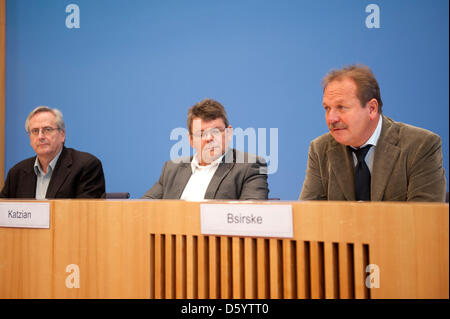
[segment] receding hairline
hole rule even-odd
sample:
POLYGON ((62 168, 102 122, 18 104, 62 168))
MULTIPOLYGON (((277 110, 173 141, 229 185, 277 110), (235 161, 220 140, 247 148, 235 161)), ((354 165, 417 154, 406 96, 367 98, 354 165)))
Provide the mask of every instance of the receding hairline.
POLYGON ((325 91, 329 84, 339 82, 345 82, 347 81, 353 83, 354 87, 355 90, 358 91, 358 84, 355 80, 355 79, 350 76, 344 75, 337 77, 332 79, 332 80, 327 81, 326 85, 324 85, 323 90, 325 91))
POLYGON ((381 96, 380 88, 377 80, 372 70, 366 65, 358 63, 356 64, 349 65, 339 69, 333 69, 328 72, 322 80, 323 93, 324 93, 329 84, 338 81, 344 81, 349 78, 356 86, 356 94, 363 108, 373 97, 378 101, 378 113, 382 113, 383 102, 381 96))
POLYGON ((369 67, 362 65, 353 65, 338 69, 332 69, 323 77, 322 82, 322 88, 325 89, 328 84, 335 81, 342 81, 346 79, 351 79, 358 87, 356 79, 360 75, 365 75, 370 74, 374 77, 372 72, 369 67))

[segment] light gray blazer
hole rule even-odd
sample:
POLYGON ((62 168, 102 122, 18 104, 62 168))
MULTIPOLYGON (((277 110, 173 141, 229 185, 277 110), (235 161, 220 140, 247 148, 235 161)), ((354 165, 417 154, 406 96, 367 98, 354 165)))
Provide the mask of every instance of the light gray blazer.
MULTIPOLYGON (((269 191, 267 180, 267 165, 263 159, 253 155, 235 150, 230 148, 219 165, 209 184, 205 195, 205 199, 244 200, 267 200, 269 191)), ((179 164, 172 161, 165 162, 160 178, 145 194, 142 199, 180 199, 181 196, 192 174, 191 161, 193 157, 183 159, 179 164)))
MULTIPOLYGON (((444 201, 446 192, 446 181, 443 166, 441 140, 439 136, 427 130, 402 123, 396 122, 384 115, 381 133, 375 149, 371 183, 371 201, 444 201)), ((313 140, 310 145, 305 179, 299 200, 355 200, 354 177, 354 166, 352 156, 346 146, 335 141, 331 134, 327 133, 313 140)))

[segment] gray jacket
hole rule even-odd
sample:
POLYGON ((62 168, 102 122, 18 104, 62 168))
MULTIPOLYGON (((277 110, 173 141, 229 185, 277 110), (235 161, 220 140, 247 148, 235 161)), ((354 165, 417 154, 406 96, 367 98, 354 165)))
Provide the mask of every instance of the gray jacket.
MULTIPOLYGON (((269 191, 267 180, 267 165, 263 159, 256 156, 233 149, 229 149, 217 169, 209 184, 205 195, 205 199, 244 200, 267 200, 269 191)), ((145 199, 180 199, 181 196, 192 174, 191 163, 192 157, 181 159, 180 163, 176 163, 172 161, 165 162, 161 175, 159 179, 152 188, 148 190, 142 198, 145 199)))

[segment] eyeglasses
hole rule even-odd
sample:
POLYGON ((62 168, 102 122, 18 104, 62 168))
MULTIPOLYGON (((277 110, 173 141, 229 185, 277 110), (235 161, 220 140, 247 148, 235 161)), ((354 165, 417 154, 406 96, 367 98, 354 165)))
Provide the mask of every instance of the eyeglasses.
POLYGON ((227 128, 221 128, 223 129, 217 128, 213 128, 208 130, 202 131, 198 131, 192 134, 195 137, 205 139, 209 136, 211 136, 215 138, 219 137, 226 129, 227 128))
POLYGON ((45 136, 52 134, 55 130, 60 130, 59 128, 45 127, 41 128, 35 128, 31 129, 28 133, 30 136, 30 134, 34 136, 38 136, 41 131, 43 132, 41 133, 45 136))

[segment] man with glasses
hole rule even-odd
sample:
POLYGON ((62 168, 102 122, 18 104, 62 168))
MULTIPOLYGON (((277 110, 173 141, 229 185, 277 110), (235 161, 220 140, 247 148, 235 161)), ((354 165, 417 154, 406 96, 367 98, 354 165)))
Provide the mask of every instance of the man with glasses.
POLYGON ((210 99, 206 99, 191 107, 188 112, 188 117, 187 121, 190 145, 197 151, 194 156, 175 161, 167 161, 164 166, 160 178, 151 189, 147 191, 142 198, 149 199, 179 199, 193 201, 199 201, 204 199, 251 200, 263 200, 268 199, 267 166, 264 160, 254 155, 227 148, 232 136, 232 128, 229 124, 224 107, 217 101, 210 99))
POLYGON ((37 156, 20 162, 9 170, 4 187, 0 194, 0 198, 32 198, 39 199, 62 198, 101 198, 105 192, 105 181, 101 162, 91 154, 64 147, 65 137, 65 126, 62 113, 58 110, 43 106, 38 106, 28 116, 25 123, 25 127, 30 139, 30 143, 37 156))

